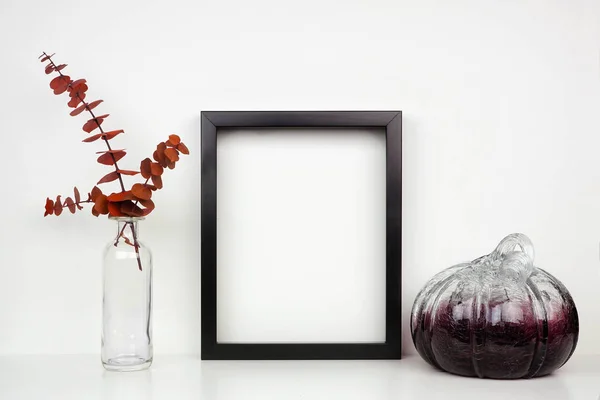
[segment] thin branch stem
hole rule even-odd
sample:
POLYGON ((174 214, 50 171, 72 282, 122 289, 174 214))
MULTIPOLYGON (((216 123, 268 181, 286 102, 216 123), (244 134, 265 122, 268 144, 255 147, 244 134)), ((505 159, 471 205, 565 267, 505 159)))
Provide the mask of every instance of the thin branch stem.
MULTIPOLYGON (((81 204, 90 203, 94 203, 90 200, 85 200, 87 201, 74 202, 72 203, 76 206, 81 204)), ((65 199, 63 206, 62 204, 63 207, 68 207, 68 205, 65 199)))

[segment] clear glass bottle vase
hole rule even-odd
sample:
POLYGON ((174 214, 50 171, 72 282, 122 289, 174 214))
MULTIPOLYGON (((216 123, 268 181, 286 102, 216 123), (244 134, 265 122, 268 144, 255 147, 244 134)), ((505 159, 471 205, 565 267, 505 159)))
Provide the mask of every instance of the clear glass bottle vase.
POLYGON ((144 218, 118 217, 109 218, 116 221, 117 227, 116 237, 106 245, 103 258, 103 309, 101 358, 103 366, 108 370, 117 371, 132 371, 145 369, 150 367, 153 357, 152 330, 152 258, 150 250, 139 239, 139 222, 144 218))

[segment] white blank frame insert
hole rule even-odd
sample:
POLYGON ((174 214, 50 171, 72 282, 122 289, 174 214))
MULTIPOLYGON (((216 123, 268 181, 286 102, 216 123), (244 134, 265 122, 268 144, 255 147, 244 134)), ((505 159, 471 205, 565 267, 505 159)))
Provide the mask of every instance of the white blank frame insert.
POLYGON ((217 341, 222 343, 385 343, 385 284, 386 280, 385 247, 385 183, 385 132, 383 128, 232 128, 221 130, 217 137, 217 341))

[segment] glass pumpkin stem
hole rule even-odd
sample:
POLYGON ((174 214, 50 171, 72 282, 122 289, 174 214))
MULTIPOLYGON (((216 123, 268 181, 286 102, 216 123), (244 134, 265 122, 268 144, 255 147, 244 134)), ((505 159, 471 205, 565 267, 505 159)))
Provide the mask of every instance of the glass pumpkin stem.
POLYGON ((507 236, 500 242, 492 254, 493 258, 496 260, 502 260, 509 254, 515 252, 517 247, 520 247, 522 252, 530 259, 533 264, 534 258, 534 249, 533 245, 531 241, 526 235, 518 233, 514 233, 507 236))
POLYGON ((519 233, 515 233, 507 236, 503 239, 492 253, 491 258, 500 264, 500 268, 507 274, 513 275, 525 281, 531 274, 534 268, 534 249, 531 240, 525 235, 519 233), (520 247, 520 251, 516 248, 520 247))

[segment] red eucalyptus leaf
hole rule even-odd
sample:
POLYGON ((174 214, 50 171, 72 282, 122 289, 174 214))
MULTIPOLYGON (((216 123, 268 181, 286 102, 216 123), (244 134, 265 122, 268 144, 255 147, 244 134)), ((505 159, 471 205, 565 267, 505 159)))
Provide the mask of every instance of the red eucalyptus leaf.
POLYGON ((63 208, 61 201, 61 197, 62 196, 58 195, 55 202, 54 207, 54 212, 56 216, 57 216, 61 215, 63 208))
POLYGON ((90 133, 95 129, 99 127, 103 122, 105 118, 100 117, 96 117, 91 119, 86 122, 82 128, 85 132, 90 133))
MULTIPOLYGON (((85 103, 83 104, 74 110, 70 112, 71 117, 72 116, 76 116, 78 115, 85 110, 86 110, 87 104, 85 103)), ((74 99, 78 99, 78 100, 80 99, 76 98, 74 99)))
POLYGON ((44 62, 48 60, 56 54, 54 52, 53 54, 44 56, 44 57, 39 61, 44 62))
POLYGON ((148 158, 145 158, 140 164, 140 170, 142 175, 145 179, 149 179, 152 175, 151 168, 152 161, 148 158))
POLYGON ((108 154, 104 154, 98 157, 97 162, 104 165, 114 165, 115 160, 114 159, 110 153, 106 153, 108 154))
POLYGON ((45 73, 48 74, 52 73, 54 70, 54 66, 52 64, 48 64, 50 65, 47 65, 45 69, 45 73))
POLYGON ((162 189, 163 187, 162 179, 161 176, 155 175, 153 175, 151 179, 152 179, 153 184, 155 185, 157 189, 162 189))
POLYGON ((158 163, 151 163, 150 168, 151 166, 151 174, 154 176, 160 176, 163 174, 164 170, 162 166, 158 163))
POLYGON ((169 161, 165 155, 165 151, 167 147, 165 143, 162 142, 157 145, 157 148, 153 155, 154 159, 158 162, 160 163, 163 168, 167 167, 169 161))
POLYGON ((155 205, 153 201, 151 200, 140 200, 140 204, 147 209, 154 209, 155 207, 155 205))
POLYGON ((44 216, 45 217, 48 215, 53 215, 54 211, 54 202, 48 197, 46 201, 45 207, 45 211, 44 216))
POLYGON ((169 139, 166 143, 167 146, 173 147, 177 146, 180 142, 180 138, 178 135, 172 134, 173 135, 169 135, 169 139))
POLYGON ((113 153, 112 154, 118 153, 126 150, 124 149, 112 149, 110 150, 99 151, 95 153, 97 154, 113 153))
POLYGON ((88 142, 93 142, 99 139, 104 134, 100 133, 89 137, 81 141, 83 142, 90 143, 88 142))
POLYGON ((165 168, 168 166, 170 161, 169 160, 162 152, 162 155, 159 151, 159 158, 161 158, 161 161, 160 159, 159 163, 163 168, 165 168))
POLYGON ((172 148, 167 148, 164 152, 165 156, 172 162, 175 162, 179 160, 179 153, 176 149, 172 148))
POLYGON ((108 200, 106 195, 102 194, 96 198, 94 208, 98 213, 103 215, 108 214, 108 200))
POLYGON ((106 141, 107 140, 109 140, 113 138, 119 134, 125 132, 122 130, 112 130, 114 131, 109 131, 104 133, 106 141))
POLYGON ((76 211, 76 207, 74 202, 72 198, 71 197, 67 197, 65 203, 71 213, 74 214, 76 211))
POLYGON ((54 90, 54 94, 58 95, 64 93, 67 89, 71 81, 70 82, 70 77, 65 75, 64 75, 54 78, 50 83, 50 87, 54 90))
POLYGON ((58 88, 54 89, 54 93, 55 95, 59 95, 65 92, 68 86, 64 85, 65 86, 59 86, 58 88))
POLYGON ((73 98, 74 97, 79 97, 83 99, 85 96, 88 89, 88 86, 84 83, 83 83, 76 85, 76 86, 72 84, 70 87, 69 92, 69 96, 73 98))
POLYGON ((86 79, 79 79, 74 81, 73 81, 71 85, 72 87, 73 88, 74 88, 79 85, 86 83, 86 79))
POLYGON ((182 153, 186 155, 189 155, 189 150, 186 145, 182 142, 180 142, 176 147, 176 149, 180 151, 182 153))
POLYGON ((119 173, 115 171, 112 172, 106 175, 100 180, 99 180, 97 184, 108 183, 106 182, 111 182, 118 179, 119 177, 119 173))
POLYGON ((118 170, 119 173, 123 175, 127 175, 132 176, 136 175, 140 172, 137 171, 125 170, 118 170))
POLYGON ((114 165, 114 163, 118 161, 126 155, 125 151, 120 150, 119 152, 115 153, 111 153, 107 152, 98 157, 97 161, 102 164, 107 165, 114 165))
POLYGON ((169 162, 171 163, 167 163, 169 164, 167 165, 170 170, 171 168, 171 170, 175 168, 176 164, 175 162, 169 162))
POLYGON ((115 202, 119 202, 127 200, 131 200, 135 198, 134 197, 131 191, 124 191, 126 192, 112 193, 112 194, 108 196, 108 201, 112 203, 115 202))
POLYGON ((62 65, 58 65, 56 68, 56 71, 60 71, 66 67, 68 65, 66 64, 60 64, 62 65))
POLYGON ((96 186, 95 185, 91 192, 90 199, 93 202, 95 202, 98 196, 102 195, 102 191, 96 186))
POLYGON ((121 212, 120 209, 122 203, 120 202, 109 202, 108 205, 109 215, 112 216, 116 217, 127 216, 121 212))
POLYGON ((140 204, 141 204, 145 207, 143 210, 143 215, 145 216, 149 214, 154 210, 155 206, 152 200, 140 200, 140 204))
POLYGON ((79 190, 75 187, 74 186, 74 191, 75 203, 77 203, 77 207, 79 210, 83 209, 83 207, 79 205, 80 201, 81 201, 80 194, 79 190))
POLYGON ((99 215, 99 214, 93 206, 91 210, 91 211, 94 216, 98 217, 99 215))
MULTIPOLYGON (((88 108, 89 110, 93 110, 95 108, 104 101, 102 100, 97 100, 88 104, 88 108)), ((99 117, 100 118, 102 118, 108 116, 108 113, 107 115, 99 117)))
POLYGON ((142 209, 131 201, 125 201, 121 203, 120 210, 123 214, 134 217, 140 217, 144 215, 142 209))
POLYGON ((142 200, 148 200, 151 198, 152 194, 151 190, 143 184, 137 183, 132 186, 131 191, 131 192, 137 199, 142 200))
POLYGON ((155 160, 161 164, 161 166, 166 167, 167 161, 165 155, 164 157, 164 153, 159 153, 158 150, 155 150, 153 154, 153 156, 154 160, 155 160))
POLYGON ((64 81, 64 77, 62 76, 57 76, 51 80, 49 85, 51 89, 55 89, 56 88, 60 85, 62 85, 64 81))
POLYGON ((85 94, 84 93, 83 97, 79 96, 76 97, 72 97, 70 101, 68 102, 68 106, 72 108, 76 108, 85 98, 85 94))
POLYGON ((50 85, 49 83, 51 89, 56 89, 59 87, 64 86, 62 85, 67 86, 70 82, 70 77, 68 76, 63 75, 55 77, 51 80, 50 85))

